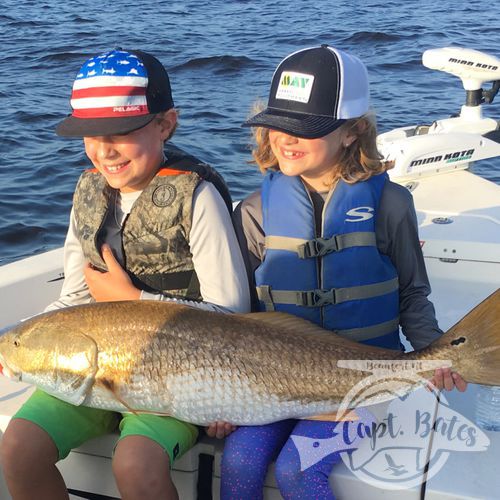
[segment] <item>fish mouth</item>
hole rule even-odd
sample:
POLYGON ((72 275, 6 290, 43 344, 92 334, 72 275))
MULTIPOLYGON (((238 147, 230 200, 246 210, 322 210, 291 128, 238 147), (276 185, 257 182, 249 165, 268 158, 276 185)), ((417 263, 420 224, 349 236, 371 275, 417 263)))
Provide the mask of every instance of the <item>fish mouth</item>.
POLYGON ((21 373, 14 370, 8 366, 4 359, 2 355, 0 353, 0 374, 12 380, 21 381, 21 373))

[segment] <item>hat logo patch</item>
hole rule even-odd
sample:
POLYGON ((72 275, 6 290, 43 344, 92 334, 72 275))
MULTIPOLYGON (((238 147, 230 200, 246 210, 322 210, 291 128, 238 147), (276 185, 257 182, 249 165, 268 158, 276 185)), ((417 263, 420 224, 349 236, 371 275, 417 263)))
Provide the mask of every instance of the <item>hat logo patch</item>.
POLYGON ((314 79, 314 75, 300 73, 287 71, 283 71, 281 75, 276 95, 276 99, 283 99, 305 103, 309 102, 314 79))

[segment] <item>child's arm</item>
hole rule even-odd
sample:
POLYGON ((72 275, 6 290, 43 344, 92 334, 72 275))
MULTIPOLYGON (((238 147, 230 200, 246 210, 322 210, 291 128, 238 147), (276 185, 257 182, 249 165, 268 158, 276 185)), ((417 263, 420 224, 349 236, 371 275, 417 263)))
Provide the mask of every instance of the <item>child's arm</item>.
POLYGON ((64 280, 60 296, 57 300, 47 306, 45 311, 48 311, 61 308, 91 302, 91 296, 83 275, 83 269, 86 263, 81 246, 76 235, 76 223, 72 209, 70 216, 70 222, 64 246, 64 280))
POLYGON ((433 304, 428 298, 431 291, 418 235, 417 221, 413 205, 411 205, 402 219, 395 232, 390 257, 398 272, 400 299, 400 323, 404 334, 415 349, 422 349, 443 334, 438 325, 433 304))
POLYGON ((255 284, 255 271, 262 262, 264 258, 265 238, 263 227, 260 191, 256 191, 239 204, 236 208, 234 214, 234 221, 235 229, 246 268, 248 281, 250 285, 251 302, 253 311, 259 310, 255 284))
MULTIPOLYGON (((434 307, 428 298, 431 290, 425 266, 424 259, 418 234, 418 223, 412 198, 407 192, 405 197, 397 196, 391 200, 392 214, 399 214, 397 223, 387 225, 386 231, 377 231, 377 238, 382 237, 382 245, 397 269, 400 287, 400 324, 405 335, 416 351, 425 347, 442 335, 436 319, 434 307)), ((434 376, 430 381, 437 389, 445 389, 449 391, 455 388, 461 392, 466 390, 467 384, 460 375, 449 368, 436 369, 434 376)))
POLYGON ((384 189, 379 209, 376 228, 377 244, 380 252, 388 256, 396 269, 399 281, 400 305, 400 324, 406 337, 415 349, 421 349, 442 335, 437 323, 434 307, 428 298, 431 290, 428 278, 418 233, 418 224, 412 196, 403 186, 388 182, 384 189))

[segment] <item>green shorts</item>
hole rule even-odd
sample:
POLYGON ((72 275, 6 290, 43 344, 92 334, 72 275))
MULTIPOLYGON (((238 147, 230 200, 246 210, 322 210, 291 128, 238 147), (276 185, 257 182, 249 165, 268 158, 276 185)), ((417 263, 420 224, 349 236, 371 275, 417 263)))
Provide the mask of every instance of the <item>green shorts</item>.
POLYGON ((191 424, 180 421, 172 417, 167 417, 149 414, 121 414, 109 411, 80 406, 75 406, 53 397, 42 391, 37 389, 12 418, 20 418, 33 422, 46 431, 55 443, 59 453, 59 459, 65 458, 71 450, 78 447, 90 439, 111 433, 119 428, 120 432, 119 440, 131 435, 138 435, 147 437, 160 445, 170 457, 170 465, 194 445, 198 436, 198 428, 191 424))

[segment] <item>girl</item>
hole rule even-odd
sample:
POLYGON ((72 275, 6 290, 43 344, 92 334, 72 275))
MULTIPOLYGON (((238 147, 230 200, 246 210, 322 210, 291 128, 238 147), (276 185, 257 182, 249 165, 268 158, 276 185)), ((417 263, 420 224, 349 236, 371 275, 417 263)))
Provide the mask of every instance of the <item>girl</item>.
MULTIPOLYGON (((415 349, 422 348, 441 335, 431 302, 426 298, 430 291, 418 236, 416 216, 411 195, 405 188, 389 181, 386 171, 388 167, 376 149, 376 128, 369 110, 368 71, 359 59, 340 50, 323 45, 294 52, 281 62, 274 74, 267 108, 247 121, 245 125, 255 127, 256 148, 252 154, 261 170, 267 173, 261 189, 244 200, 236 215, 237 230, 246 260, 254 297, 254 310, 282 311, 298 315, 350 339, 387 348, 400 349, 399 324, 415 349)), ((318 438, 331 437, 337 423, 289 420, 260 427, 241 427, 228 437, 222 461, 222 498, 262 498, 262 489, 268 465, 277 455, 276 477, 280 491, 285 498, 333 499, 328 478, 334 464, 340 460, 336 451, 302 472, 298 452, 290 435, 318 438)), ((465 389, 465 383, 456 373, 437 371, 433 381, 437 387, 465 389)), ((357 411, 363 423, 372 418, 367 412, 357 411)))

